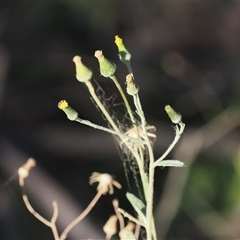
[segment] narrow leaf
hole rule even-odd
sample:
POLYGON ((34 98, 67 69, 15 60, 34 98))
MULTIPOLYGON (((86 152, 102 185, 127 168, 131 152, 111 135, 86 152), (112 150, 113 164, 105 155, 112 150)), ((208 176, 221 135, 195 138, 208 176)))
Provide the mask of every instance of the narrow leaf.
POLYGON ((168 160, 160 161, 162 160, 157 160, 154 164, 156 168, 156 166, 165 167, 182 167, 186 165, 182 162, 178 160, 168 160))
POLYGON ((132 205, 135 210, 141 218, 142 219, 144 223, 146 223, 145 208, 145 204, 141 201, 143 200, 141 200, 134 195, 128 192, 127 193, 126 195, 129 201, 132 205))

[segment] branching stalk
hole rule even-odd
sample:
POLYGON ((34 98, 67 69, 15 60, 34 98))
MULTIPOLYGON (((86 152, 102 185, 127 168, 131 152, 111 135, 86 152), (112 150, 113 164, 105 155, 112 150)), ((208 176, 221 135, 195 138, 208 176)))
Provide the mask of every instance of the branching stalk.
POLYGON ((28 198, 26 194, 23 193, 22 196, 24 203, 29 212, 36 218, 41 222, 50 228, 51 228, 53 235, 55 240, 59 240, 59 235, 57 230, 56 225, 55 223, 58 215, 58 208, 56 202, 53 202, 53 215, 51 221, 49 221, 43 217, 38 213, 36 212, 30 203, 28 198))
MULTIPOLYGON (((91 81, 92 75, 92 71, 82 64, 80 56, 75 56, 73 60, 76 66, 76 77, 78 81, 85 83, 91 96, 107 120, 111 128, 104 127, 78 117, 78 113, 68 105, 67 101, 63 100, 59 102, 58 107, 65 112, 69 120, 78 122, 85 125, 110 133, 119 137, 121 141, 120 146, 124 143, 135 159, 137 163, 141 179, 146 204, 131 193, 127 193, 127 197, 138 214, 139 218, 137 219, 119 207, 118 201, 114 199, 113 204, 116 214, 115 219, 120 221, 120 236, 123 230, 133 231, 134 225, 132 222, 133 227, 124 226, 124 221, 123 216, 128 218, 139 226, 135 233, 138 237, 141 226, 145 228, 148 240, 157 240, 156 230, 154 220, 153 211, 154 189, 154 181, 155 167, 160 166, 183 166, 182 162, 175 160, 167 160, 163 161, 176 145, 184 131, 185 125, 182 121, 182 116, 168 105, 164 108, 171 120, 175 125, 175 137, 172 143, 157 161, 155 161, 152 144, 149 138, 157 135, 147 132, 147 124, 138 93, 139 88, 135 83, 132 68, 130 63, 131 55, 125 47, 120 37, 116 36, 115 41, 119 51, 120 60, 126 64, 129 74, 126 79, 127 87, 127 93, 133 96, 134 105, 141 121, 141 127, 135 117, 132 110, 125 93, 114 74, 116 70, 116 65, 107 60, 103 55, 101 50, 96 50, 95 55, 99 61, 101 74, 105 77, 111 78, 116 86, 123 100, 132 124, 131 128, 125 133, 119 129, 119 127, 107 110, 96 93, 91 81), (145 163, 143 146, 146 146, 148 152, 149 162, 148 170, 144 169, 144 163, 145 163), (134 130, 133 135, 129 134, 134 130), (146 214, 144 212, 146 206, 146 214)), ((53 213, 50 221, 45 218, 35 211, 30 203, 24 187, 24 179, 29 176, 29 171, 36 165, 36 161, 31 157, 25 164, 18 169, 19 180, 19 184, 22 190, 22 197, 25 205, 29 212, 36 218, 51 229, 55 240, 65 240, 72 229, 83 219, 88 215, 100 198, 100 197, 108 192, 112 195, 114 186, 121 189, 121 184, 117 182, 108 174, 102 174, 94 172, 90 178, 89 184, 99 181, 99 185, 97 189, 97 193, 85 210, 66 227, 60 236, 57 229, 56 224, 58 216, 58 206, 56 201, 52 202, 53 209, 53 213)))
POLYGON ((176 124, 175 129, 175 137, 173 141, 166 151, 163 154, 158 160, 157 158, 157 161, 161 161, 165 159, 166 157, 172 150, 175 146, 179 140, 185 128, 185 124, 181 122, 179 124, 179 128, 176 124))
POLYGON ((90 121, 79 118, 75 118, 77 119, 75 121, 80 123, 91 127, 96 129, 104 131, 110 133, 114 135, 117 135, 123 139, 127 138, 133 141, 134 143, 139 144, 143 144, 146 142, 144 141, 139 139, 133 138, 122 133, 114 131, 114 130, 98 125, 91 122, 90 121))
POLYGON ((66 239, 67 235, 75 225, 76 225, 90 212, 102 195, 102 193, 103 192, 99 191, 97 193, 86 209, 75 219, 67 226, 61 235, 59 239, 59 240, 63 240, 66 239))
MULTIPOLYGON (((98 106, 110 124, 115 131, 115 132, 107 131, 111 129, 106 130, 107 132, 120 136, 121 140, 124 140, 127 136, 121 133, 119 129, 107 111, 104 106, 99 99, 96 94, 93 86, 90 80, 85 83, 91 95, 98 106), (121 134, 116 134, 117 131, 119 133, 121 134)), ((126 142, 126 145, 133 155, 137 162, 139 169, 141 179, 145 196, 146 198, 147 190, 148 186, 145 180, 146 177, 144 172, 143 161, 143 154, 141 149, 140 152, 140 157, 138 153, 133 151, 132 147, 128 144, 126 142)), ((86 121, 84 124, 89 125, 89 121, 83 120, 86 121)), ((99 126, 100 128, 97 127, 97 129, 99 129, 103 130, 103 127, 99 126)), ((136 143, 136 141, 142 141, 140 140, 134 139, 136 143)), ((130 110, 131 114, 132 114, 131 108, 130 110)), ((97 125, 93 126, 95 128, 96 126, 97 125)))

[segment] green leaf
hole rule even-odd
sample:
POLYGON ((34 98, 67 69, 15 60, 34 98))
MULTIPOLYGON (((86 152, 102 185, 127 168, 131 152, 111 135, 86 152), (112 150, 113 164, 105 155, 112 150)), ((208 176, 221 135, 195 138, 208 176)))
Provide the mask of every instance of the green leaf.
POLYGON ((127 198, 132 205, 135 210, 141 218, 144 223, 146 224, 145 208, 145 204, 141 200, 131 193, 127 192, 127 195, 126 193, 127 198))
POLYGON ((162 160, 157 160, 154 164, 156 168, 156 166, 165 167, 182 167, 186 165, 182 162, 178 160, 168 160, 160 161, 162 160))

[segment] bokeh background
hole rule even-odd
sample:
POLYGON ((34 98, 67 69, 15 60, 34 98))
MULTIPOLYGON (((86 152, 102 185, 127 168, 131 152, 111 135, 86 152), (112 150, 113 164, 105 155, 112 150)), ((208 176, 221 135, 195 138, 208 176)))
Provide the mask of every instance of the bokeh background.
MULTIPOLYGON (((117 64, 117 76, 124 87, 126 69, 118 59, 114 38, 116 34, 121 36, 132 55, 132 64, 135 77, 141 88, 140 95, 148 123, 156 126, 158 138, 155 143, 155 156, 159 157, 169 145, 175 136, 172 125, 164 110, 164 105, 169 104, 182 114, 186 129, 180 142, 168 158, 181 160, 187 165, 182 169, 158 169, 156 173, 154 206, 157 230, 159 239, 198 239, 205 240, 228 239, 240 239, 240 137, 239 133, 240 115, 239 110, 240 92, 240 5, 237 1, 90 1, 1 1, 0 6, 0 178, 1 183, 0 198, 0 239, 52 239, 52 233, 48 228, 34 218, 26 209, 22 201, 16 171, 30 156, 37 160, 37 165, 26 182, 27 193, 35 209, 47 218, 51 217, 53 199, 59 203, 59 211, 58 226, 61 230, 84 209, 96 193, 95 186, 88 186, 88 179, 93 171, 110 173, 123 185, 123 189, 116 191, 114 196, 104 196, 85 220, 72 230, 69 239, 104 239, 102 227, 114 210, 111 204, 112 198, 119 198, 121 208, 133 212, 124 195, 128 189, 123 165, 112 137, 107 134, 67 120, 66 116, 57 108, 57 103, 62 99, 66 99, 79 113, 80 117, 101 125, 107 125, 93 104, 85 86, 75 80, 75 70, 72 58, 77 54, 82 56, 84 63, 93 70, 95 79, 109 97, 116 91, 111 81, 100 76, 97 60, 93 55, 95 50, 102 49, 106 57, 117 64)), ((115 101, 116 112, 121 101, 118 97, 115 101)))

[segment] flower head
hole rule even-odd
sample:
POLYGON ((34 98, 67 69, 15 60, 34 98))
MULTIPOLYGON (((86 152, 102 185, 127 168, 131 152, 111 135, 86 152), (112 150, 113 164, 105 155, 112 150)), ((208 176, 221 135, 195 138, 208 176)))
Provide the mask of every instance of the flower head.
POLYGON ((102 76, 107 77, 112 77, 114 74, 116 70, 116 65, 105 58, 102 51, 101 50, 97 50, 96 52, 95 50, 95 54, 94 56, 98 59, 100 68, 100 72, 102 76))
POLYGON ((178 124, 182 121, 182 117, 181 114, 177 113, 170 105, 166 105, 165 108, 165 110, 173 123, 178 124))
POLYGON ((139 86, 135 84, 132 74, 128 74, 126 77, 127 91, 128 94, 134 96, 132 95, 136 95, 139 91, 139 86))
POLYGON ((122 62, 125 62, 130 61, 131 57, 131 55, 126 48, 124 44, 122 39, 117 35, 115 37, 115 42, 117 46, 119 53, 119 57, 122 62))
POLYGON ((109 240, 113 237, 112 236, 116 234, 118 229, 117 227, 118 219, 116 215, 114 215, 110 216, 110 217, 106 223, 103 228, 104 233, 105 231, 106 237, 105 239, 109 240))
POLYGON ((68 102, 65 100, 61 100, 58 104, 58 108, 62 110, 67 108, 68 106, 68 102))
POLYGON ((78 81, 83 82, 90 81, 92 76, 92 71, 88 68, 82 63, 81 58, 80 56, 75 56, 73 59, 74 64, 75 62, 76 70, 76 77, 78 81))
POLYGON ((18 169, 19 181, 20 186, 23 186, 24 184, 24 180, 27 176, 28 177, 30 171, 35 165, 36 167, 36 162, 33 158, 29 158, 25 164, 18 169))
POLYGON ((121 240, 136 239, 133 232, 135 227, 135 224, 132 222, 128 222, 128 223, 125 227, 125 228, 120 231, 119 234, 121 240))
POLYGON ((95 182, 99 182, 97 189, 97 191, 99 191, 103 194, 110 193, 108 194, 113 194, 114 192, 113 186, 118 187, 116 188, 121 189, 121 184, 114 180, 112 176, 110 174, 104 173, 103 174, 96 172, 94 172, 90 177, 89 184, 91 185, 95 182))
POLYGON ((72 121, 74 121, 78 118, 78 114, 74 109, 69 106, 67 101, 65 100, 61 100, 58 104, 58 108, 64 111, 67 116, 68 119, 72 121))

